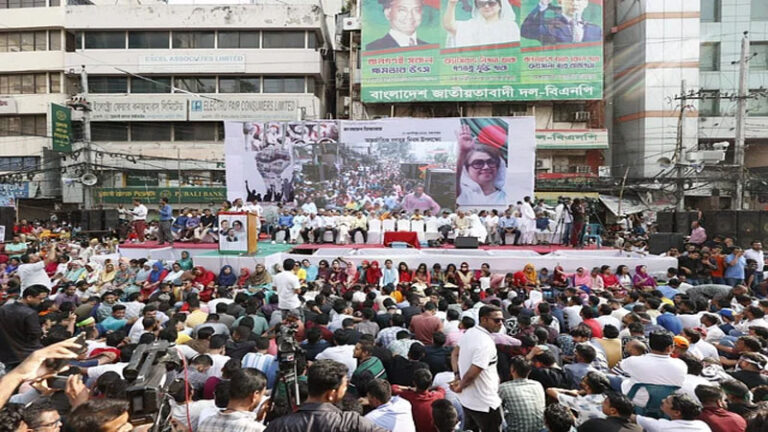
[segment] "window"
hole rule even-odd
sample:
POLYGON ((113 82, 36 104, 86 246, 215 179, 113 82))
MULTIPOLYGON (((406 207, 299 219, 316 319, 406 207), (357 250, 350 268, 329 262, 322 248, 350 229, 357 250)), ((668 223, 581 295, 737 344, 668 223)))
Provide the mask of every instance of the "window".
POLYGON ((585 104, 577 104, 559 103, 554 105, 553 110, 553 122, 572 122, 575 120, 576 112, 580 112, 585 111, 585 104))
POLYGON ((46 73, 35 74, 35 89, 34 93, 39 94, 44 94, 48 92, 47 88, 48 82, 47 83, 48 77, 46 73))
POLYGON ((49 46, 49 50, 54 51, 61 50, 61 31, 57 30, 52 30, 48 32, 49 46))
POLYGON ((509 116, 520 115, 518 113, 527 113, 527 105, 524 103, 515 103, 511 104, 493 104, 492 109, 492 116, 509 116))
POLYGON ((91 125, 91 137, 93 141, 128 141, 128 123, 110 122, 93 122, 91 125))
POLYGON ((24 52, 35 51, 35 43, 34 39, 35 33, 33 32, 21 32, 21 51, 24 52))
POLYGON ((0 0, 0 9, 15 8, 45 7, 46 7, 46 0, 0 0))
POLYGON ((39 157, 11 156, 13 157, 0 157, 0 171, 11 171, 34 170, 39 169, 40 161, 39 157))
POLYGON ((0 75, 0 94, 21 94, 21 77, 20 73, 15 75, 0 75))
POLYGON ((699 116, 704 117, 709 117, 718 116, 720 112, 720 101, 719 92, 715 90, 702 90, 701 95, 702 98, 699 102, 699 116))
POLYGON ((765 0, 751 0, 751 20, 756 21, 763 21, 768 20, 768 7, 766 7, 765 0))
POLYGON ((219 77, 219 93, 260 93, 260 82, 259 77, 219 77))
POLYGON ((127 93, 127 78, 122 76, 88 76, 89 93, 127 93))
POLYGON ((702 43, 700 49, 700 71, 718 71, 720 66, 720 43, 714 42, 716 43, 702 43))
POLYGON ((21 76, 21 94, 35 94, 35 74, 25 74, 21 76))
POLYGON ((260 36, 258 31, 218 31, 218 48, 260 48, 259 38, 260 36))
POLYGON ((85 49, 125 49, 125 32, 93 31, 91 32, 85 32, 85 49))
MULTIPOLYGON (((768 97, 763 95, 761 96, 757 96, 753 98, 747 99, 747 108, 748 116, 768 116, 768 97)), ((759 90, 751 89, 750 92, 756 92, 759 90)))
POLYGON ((701 5, 700 20, 703 22, 720 22, 721 4, 721 0, 701 0, 701 5))
POLYGON ((174 123, 174 141, 215 141, 217 137, 216 128, 216 123, 212 122, 187 122, 183 123, 174 123))
POLYGON ((768 70, 768 41, 763 41, 759 42, 752 42, 750 45, 750 51, 756 55, 750 61, 750 69, 757 70, 768 70))
POLYGON ((171 77, 158 77, 150 76, 151 81, 146 80, 136 77, 131 77, 131 93, 171 93, 171 77))
POLYGON ((194 93, 216 93, 216 77, 175 77, 175 87, 194 93))
POLYGON ((198 48, 214 48, 214 31, 202 31, 200 32, 173 32, 172 38, 173 40, 173 48, 181 49, 198 48))
POLYGON ((169 33, 161 31, 144 31, 142 32, 129 32, 128 37, 128 47, 132 49, 167 49, 169 46, 169 33))
POLYGON ((61 76, 58 72, 54 72, 49 74, 49 92, 52 93, 60 93, 61 91, 61 76))
POLYGON ((311 77, 308 77, 306 81, 307 85, 307 87, 306 92, 309 93, 314 94, 315 92, 315 79, 311 77))
POLYGON ((264 77, 264 93, 305 93, 304 84, 304 77, 289 78, 269 77, 264 77))
POLYGON ((313 32, 309 32, 307 41, 308 45, 307 47, 311 49, 316 49, 317 47, 322 45, 322 43, 318 41, 318 39, 317 34, 313 32))
POLYGON ((45 115, 22 115, 20 116, 0 116, 0 136, 46 136, 47 132, 47 124, 45 115))
POLYGON ((263 48, 305 48, 305 32, 301 31, 262 31, 263 43, 263 48))
POLYGON ((160 122, 148 122, 144 123, 138 122, 130 124, 131 134, 131 141, 170 141, 171 135, 171 124, 160 122))
POLYGON ((48 39, 46 31, 36 31, 34 34, 34 38, 35 42, 34 49, 36 51, 43 51, 47 50, 47 45, 48 39))

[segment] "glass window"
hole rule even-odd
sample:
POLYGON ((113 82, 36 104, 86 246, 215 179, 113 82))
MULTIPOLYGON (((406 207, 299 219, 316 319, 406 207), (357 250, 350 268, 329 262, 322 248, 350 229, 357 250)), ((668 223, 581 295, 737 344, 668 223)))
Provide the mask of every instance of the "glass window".
MULTIPOLYGON (((768 116, 768 96, 762 95, 757 96, 747 100, 747 108, 748 116, 768 116)), ((751 89, 750 92, 752 93, 756 93, 759 91, 756 89, 751 89)))
POLYGON ((91 136, 93 141, 128 141, 128 123, 110 122, 91 122, 91 136))
POLYGON ((572 104, 562 103, 560 104, 555 104, 553 108, 553 121, 558 122, 570 122, 574 121, 574 113, 582 111, 585 111, 585 104, 572 104))
POLYGON ((175 77, 175 87, 194 93, 216 93, 216 81, 215 77, 175 77))
POLYGON ((174 141, 216 141, 216 123, 212 122, 186 122, 184 123, 174 123, 174 141))
POLYGON ((700 49, 700 71, 718 71, 720 66, 720 43, 702 43, 700 49))
POLYGON ((263 48, 305 48, 305 31, 262 31, 263 39, 263 48))
POLYGON ((60 6, 60 0, 49 0, 49 5, 52 6, 60 6))
POLYGON ((142 32, 129 32, 128 37, 128 46, 132 49, 167 49, 169 46, 169 33, 166 31, 144 31, 142 32))
POLYGON ((701 0, 701 7, 700 18, 702 22, 720 22, 721 0, 701 0))
POLYGON ((32 136, 36 135, 36 126, 35 124, 37 116, 31 115, 25 115, 21 117, 21 136, 32 136))
POLYGON ((259 31, 218 31, 218 48, 259 48, 260 45, 259 40, 259 31))
POLYGON ((34 43, 35 36, 34 32, 21 32, 21 51, 24 52, 34 51, 35 47, 35 41, 34 43))
POLYGON ((21 94, 35 94, 35 74, 22 74, 21 77, 21 94))
POLYGON ((127 93, 127 78, 122 76, 88 76, 89 92, 94 93, 127 93))
POLYGON ((51 30, 48 35, 49 43, 49 50, 54 51, 61 50, 61 32, 58 30, 51 30))
POLYGON ((756 70, 768 70, 768 41, 764 41, 760 42, 752 42, 750 45, 750 51, 756 55, 751 59, 749 64, 751 69, 756 70))
POLYGON ((311 77, 307 77, 306 81, 307 83, 307 88, 306 92, 309 93, 314 94, 315 92, 315 83, 316 85, 315 79, 311 77))
POLYGON ((260 82, 259 77, 219 77, 219 93, 258 93, 260 90, 260 82))
POLYGON ((47 93, 47 78, 48 78, 46 73, 41 73, 39 74, 35 74, 35 93, 39 94, 43 94, 47 93))
POLYGON ((8 52, 21 52, 21 33, 8 33, 8 52))
POLYGON ((8 156, 4 157, 0 157, 0 171, 10 171, 33 170, 39 168, 39 157, 8 156))
POLYGON ((9 83, 9 94, 22 94, 22 75, 8 75, 9 83))
POLYGON ((83 49, 83 41, 84 37, 83 32, 76 32, 75 35, 75 50, 79 50, 83 49))
POLYGON ((173 40, 173 48, 182 49, 207 48, 214 48, 214 31, 200 31, 198 32, 173 32, 172 38, 173 40))
POLYGON ((8 52, 8 37, 9 33, 5 32, 1 33, 0 34, 0 52, 8 52))
POLYGON ((152 76, 149 77, 152 81, 145 80, 137 77, 131 77, 131 93, 171 93, 171 81, 170 77, 156 77, 152 76))
POLYGON ((305 93, 304 84, 304 77, 289 78, 271 77, 264 77, 264 93, 305 93))
POLYGON ((36 31, 34 34, 35 41, 35 45, 34 50, 37 51, 43 51, 47 50, 47 31, 36 31))
POLYGON ((60 93, 61 91, 61 77, 60 73, 56 72, 52 72, 49 77, 50 93, 60 93))
POLYGON ((136 122, 131 124, 131 141, 170 141, 171 135, 171 123, 155 122, 148 122, 144 123, 136 122))
POLYGON ((103 31, 91 31, 89 32, 85 32, 85 49, 125 49, 125 32, 103 31))
POLYGON ((699 116, 704 117, 709 117, 718 116, 720 111, 719 107, 720 103, 719 92, 715 90, 702 90, 701 93, 702 98, 699 102, 699 116))
POLYGON ((308 40, 307 38, 308 45, 307 47, 312 49, 316 49, 321 44, 318 40, 316 33, 312 32, 308 32, 308 40))
POLYGON ((9 76, 7 75, 0 75, 0 94, 10 94, 9 83, 9 76))
POLYGON ((751 20, 756 21, 761 21, 768 20, 768 6, 767 8, 765 0, 751 0, 751 20))

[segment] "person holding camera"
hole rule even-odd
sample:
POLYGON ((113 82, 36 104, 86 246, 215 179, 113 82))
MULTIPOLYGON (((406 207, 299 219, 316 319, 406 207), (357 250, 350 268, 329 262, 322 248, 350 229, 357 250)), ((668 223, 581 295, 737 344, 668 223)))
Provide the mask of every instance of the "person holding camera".
POLYGON ((573 248, 581 245, 581 238, 586 218, 585 208, 580 199, 576 198, 571 205, 570 209, 572 218, 572 227, 570 235, 570 243, 573 248))

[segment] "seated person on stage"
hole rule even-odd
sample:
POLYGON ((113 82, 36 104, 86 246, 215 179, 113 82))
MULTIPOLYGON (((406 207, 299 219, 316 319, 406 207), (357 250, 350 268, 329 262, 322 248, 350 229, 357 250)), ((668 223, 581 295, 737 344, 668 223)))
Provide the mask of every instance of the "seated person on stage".
POLYGON ((352 243, 355 243, 355 237, 358 232, 362 235, 363 240, 363 244, 367 243, 367 237, 368 225, 367 218, 363 215, 361 211, 356 211, 354 217, 351 222, 350 226, 349 235, 352 243))
POLYGON ((503 216, 499 218, 498 226, 499 228, 499 233, 502 245, 506 245, 506 235, 510 234, 514 236, 514 244, 517 245, 521 234, 519 228, 518 220, 512 214, 510 210, 506 210, 503 216))
POLYGON ((449 212, 447 210, 442 212, 442 215, 437 218, 436 221, 438 231, 442 237, 443 242, 447 242, 450 234, 453 229, 453 221, 449 212))
POLYGON ((471 226, 472 222, 470 218, 465 213, 465 212, 461 210, 457 212, 457 216, 454 221, 456 237, 462 237, 469 236, 471 231, 471 226))

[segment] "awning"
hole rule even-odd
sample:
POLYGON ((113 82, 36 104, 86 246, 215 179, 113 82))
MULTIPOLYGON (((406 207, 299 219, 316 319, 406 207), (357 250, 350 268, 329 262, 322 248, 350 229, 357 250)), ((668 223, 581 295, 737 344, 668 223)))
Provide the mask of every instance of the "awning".
POLYGON ((559 149, 563 150, 572 149, 609 149, 608 133, 607 129, 563 129, 561 130, 536 130, 535 136, 537 149, 559 149))
POLYGON ((649 207, 637 198, 633 197, 623 196, 621 200, 616 196, 599 194, 599 199, 613 215, 618 216, 639 213, 650 209, 649 207))

